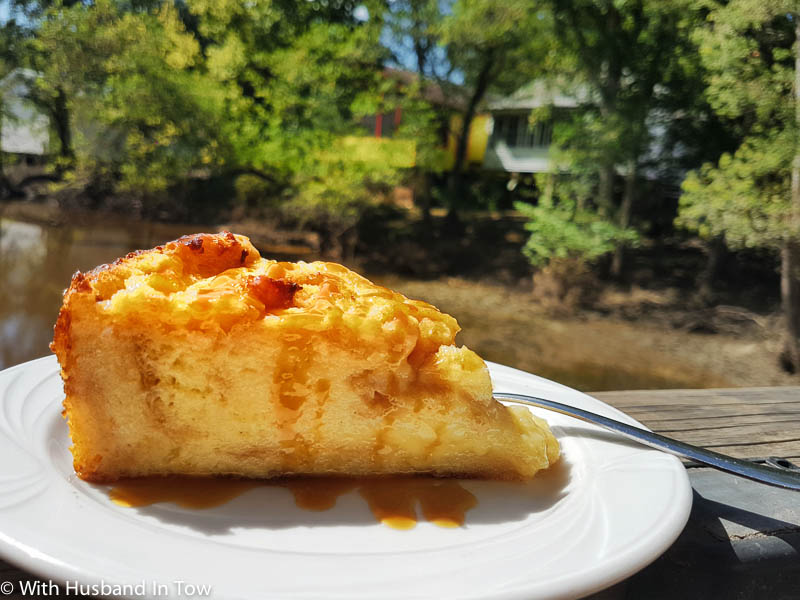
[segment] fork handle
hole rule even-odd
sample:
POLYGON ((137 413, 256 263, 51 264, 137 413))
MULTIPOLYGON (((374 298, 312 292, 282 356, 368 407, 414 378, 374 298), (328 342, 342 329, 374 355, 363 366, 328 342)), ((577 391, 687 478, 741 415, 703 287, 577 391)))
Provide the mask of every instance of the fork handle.
POLYGON ((699 447, 581 409, 538 397, 512 393, 494 393, 494 397, 554 411, 586 421, 600 426, 643 444, 679 456, 684 457, 729 473, 773 486, 800 491, 800 473, 789 469, 770 466, 732 457, 699 447))

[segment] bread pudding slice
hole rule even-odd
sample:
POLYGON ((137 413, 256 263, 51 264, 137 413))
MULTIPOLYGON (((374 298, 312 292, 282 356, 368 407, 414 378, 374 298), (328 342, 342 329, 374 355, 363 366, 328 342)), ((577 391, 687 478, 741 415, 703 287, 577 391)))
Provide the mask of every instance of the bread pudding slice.
POLYGON ((246 237, 226 233, 190 235, 151 250, 136 252, 87 273, 76 273, 65 295, 51 346, 60 362, 65 391, 64 414, 69 423, 75 471, 86 481, 109 482, 121 477, 155 475, 226 475, 261 478, 290 474, 355 475, 422 473, 525 480, 558 459, 559 446, 545 423, 520 406, 508 408, 494 400, 487 366, 472 350, 454 345, 457 321, 428 304, 380 287, 342 266, 328 262, 290 263, 263 259, 246 237))

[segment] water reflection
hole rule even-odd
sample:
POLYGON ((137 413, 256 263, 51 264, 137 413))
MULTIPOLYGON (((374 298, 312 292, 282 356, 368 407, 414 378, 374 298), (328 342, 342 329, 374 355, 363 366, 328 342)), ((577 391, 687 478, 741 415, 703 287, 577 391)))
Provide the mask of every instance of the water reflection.
POLYGON ((52 338, 54 325, 61 303, 63 291, 75 270, 88 270, 100 264, 109 262, 133 250, 151 247, 199 230, 197 225, 135 224, 120 224, 106 223, 83 226, 48 226, 0 219, 0 369, 49 354, 48 346, 52 338))

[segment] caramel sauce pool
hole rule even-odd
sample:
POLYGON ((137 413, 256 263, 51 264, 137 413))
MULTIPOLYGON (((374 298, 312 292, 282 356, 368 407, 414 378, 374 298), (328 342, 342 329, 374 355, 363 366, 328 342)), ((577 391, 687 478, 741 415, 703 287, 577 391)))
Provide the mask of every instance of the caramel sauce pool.
POLYGON ((477 505, 476 497, 455 480, 415 477, 368 478, 300 478, 269 480, 245 480, 218 478, 198 478, 156 477, 125 480, 110 488, 109 497, 115 504, 126 507, 140 507, 162 502, 171 502, 185 508, 204 509, 222 505, 253 489, 261 487, 284 487, 293 494, 295 503, 299 508, 314 511, 324 511, 334 507, 339 497, 355 490, 366 502, 375 519, 394 529, 413 529, 418 521, 417 505, 423 518, 441 527, 454 528, 463 525, 467 511, 477 505))

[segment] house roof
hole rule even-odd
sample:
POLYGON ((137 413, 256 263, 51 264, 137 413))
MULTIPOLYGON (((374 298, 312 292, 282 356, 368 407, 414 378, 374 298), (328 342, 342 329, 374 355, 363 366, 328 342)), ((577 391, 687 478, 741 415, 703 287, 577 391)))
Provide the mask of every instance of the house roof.
MULTIPOLYGON (((454 109, 458 110, 462 110, 466 107, 467 101, 466 94, 462 86, 449 82, 448 81, 446 90, 440 83, 425 78, 421 87, 422 94, 425 99, 432 104, 454 109)), ((387 67, 383 71, 384 76, 395 80, 404 85, 413 85, 417 83, 421 77, 415 72, 387 67)))
POLYGON ((560 108, 575 108, 588 97, 588 88, 584 85, 565 85, 561 82, 539 79, 524 85, 508 96, 493 99, 488 102, 489 111, 520 110, 531 110, 545 106, 552 106, 560 108))

